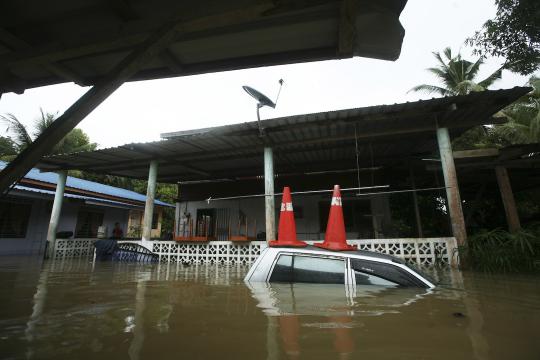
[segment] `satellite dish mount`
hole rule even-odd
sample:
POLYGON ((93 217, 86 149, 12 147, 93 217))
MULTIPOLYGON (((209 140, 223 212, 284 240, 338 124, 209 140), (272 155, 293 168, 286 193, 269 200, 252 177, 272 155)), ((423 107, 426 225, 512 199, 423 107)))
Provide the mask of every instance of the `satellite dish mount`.
POLYGON ((260 113, 259 109, 265 106, 267 106, 275 109, 281 90, 284 80, 280 78, 279 82, 280 86, 278 92, 275 102, 271 100, 265 95, 253 88, 248 86, 243 86, 243 89, 251 96, 257 100, 256 111, 259 131, 259 135, 261 138, 265 136, 264 129, 261 124, 260 113))

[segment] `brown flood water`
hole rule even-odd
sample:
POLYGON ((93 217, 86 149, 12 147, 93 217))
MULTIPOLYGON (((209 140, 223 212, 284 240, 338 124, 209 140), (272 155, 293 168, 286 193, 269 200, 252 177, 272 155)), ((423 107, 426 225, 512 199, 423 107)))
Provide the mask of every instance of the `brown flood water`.
POLYGON ((41 263, 27 258, 0 258, 0 358, 7 359, 362 359, 540 359, 540 282, 537 276, 489 276, 473 273, 443 273, 446 284, 430 292, 414 289, 357 288, 355 293, 342 286, 298 284, 246 285, 242 279, 248 268, 217 266, 150 265, 90 262, 86 260, 41 263))

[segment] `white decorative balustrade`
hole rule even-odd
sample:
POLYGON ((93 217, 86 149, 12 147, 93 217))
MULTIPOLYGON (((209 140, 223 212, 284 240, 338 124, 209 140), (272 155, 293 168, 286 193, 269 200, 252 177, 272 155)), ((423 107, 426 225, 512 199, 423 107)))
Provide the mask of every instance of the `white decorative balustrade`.
POLYGON ((57 239, 55 243, 54 258, 68 258, 89 257, 94 255, 94 242, 98 239, 86 238, 85 239, 79 238, 74 239, 57 239))
MULTIPOLYGON (((160 256, 160 262, 166 263, 215 264, 236 264, 247 265, 253 263, 261 252, 267 245, 262 241, 254 241, 241 244, 227 241, 212 241, 205 243, 187 243, 189 242, 159 241, 151 241, 151 250, 160 256)), ((452 237, 445 238, 417 238, 348 240, 349 244, 356 244, 360 250, 365 250, 388 254, 401 258, 409 262, 420 266, 445 265, 457 265, 456 240, 452 237)), ((89 257, 94 255, 94 248, 93 244, 96 239, 58 239, 55 248, 55 258, 89 257)), ((139 240, 132 242, 140 244, 139 240)), ((314 240, 306 242, 313 244, 314 240)))

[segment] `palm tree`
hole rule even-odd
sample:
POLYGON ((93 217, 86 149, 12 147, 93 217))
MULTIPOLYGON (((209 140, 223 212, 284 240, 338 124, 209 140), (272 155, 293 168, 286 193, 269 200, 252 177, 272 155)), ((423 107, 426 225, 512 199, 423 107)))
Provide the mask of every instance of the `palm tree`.
POLYGON ((484 62, 481 58, 474 63, 467 60, 463 59, 459 53, 454 57, 450 47, 443 49, 443 55, 439 52, 434 52, 433 54, 439 63, 437 67, 428 68, 427 70, 436 76, 442 82, 442 86, 424 84, 413 87, 410 91, 421 91, 431 93, 436 93, 445 96, 465 95, 473 91, 481 91, 485 90, 497 80, 501 78, 503 68, 500 68, 483 80, 477 82, 476 80, 480 67, 484 62))
MULTIPOLYGON (((4 123, 7 127, 6 133, 9 135, 3 138, 6 144, 10 144, 17 154, 23 150, 29 145, 49 126, 54 122, 57 114, 46 113, 40 108, 40 116, 35 122, 35 130, 31 136, 26 126, 19 121, 15 115, 9 113, 4 115, 0 115, 0 122, 4 123)), ((91 143, 89 138, 81 129, 74 129, 59 142, 54 148, 51 154, 59 154, 93 150, 97 147, 97 143, 91 143)), ((15 155, 7 153, 8 147, 5 154, 3 151, 0 156, 10 161, 15 155)))

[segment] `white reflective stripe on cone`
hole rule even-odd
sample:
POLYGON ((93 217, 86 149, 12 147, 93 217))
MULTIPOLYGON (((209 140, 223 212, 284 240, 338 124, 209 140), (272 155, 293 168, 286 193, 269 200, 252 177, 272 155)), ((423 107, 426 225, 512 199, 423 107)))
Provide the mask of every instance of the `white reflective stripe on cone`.
POLYGON ((331 206, 342 206, 341 197, 333 197, 331 201, 331 206))
POLYGON ((281 209, 282 213, 284 211, 293 211, 293 208, 292 203, 281 203, 281 209))

